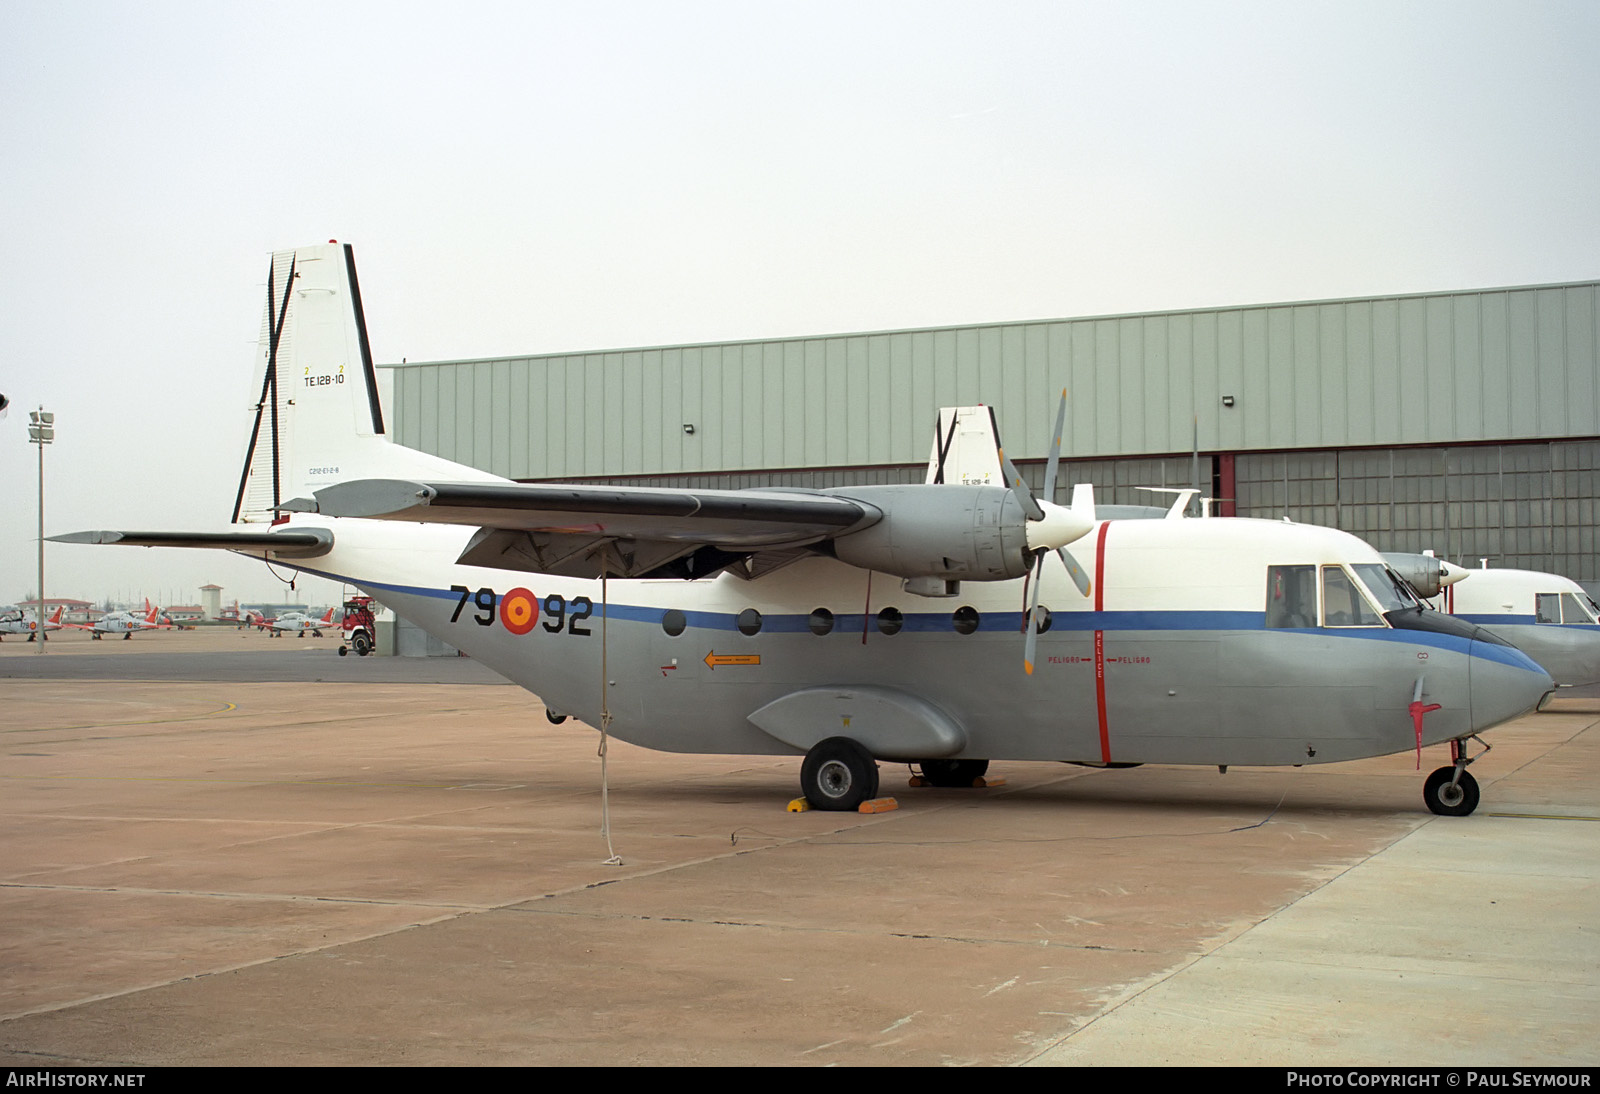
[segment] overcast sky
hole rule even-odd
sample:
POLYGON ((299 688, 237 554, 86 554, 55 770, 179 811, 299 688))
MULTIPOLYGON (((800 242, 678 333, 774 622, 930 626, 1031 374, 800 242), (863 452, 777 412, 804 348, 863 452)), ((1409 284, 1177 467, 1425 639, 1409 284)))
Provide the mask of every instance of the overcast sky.
MULTIPOLYGON (((34 590, 37 452, 26 440, 27 409, 42 403, 57 414, 59 441, 46 452, 46 534, 89 528, 204 528, 228 519, 248 422, 249 379, 269 251, 332 238, 355 244, 376 358, 425 360, 1555 282, 1600 277, 1600 3, 1572 2, 1306 3, 570 3, 193 3, 0 0, 0 388, 15 404, 0 425, 0 604, 34 590)), ((261 564, 221 554, 49 546, 47 593, 194 602, 207 581, 246 601, 289 595, 261 564)), ((338 590, 302 581, 301 599, 326 604, 338 590)))

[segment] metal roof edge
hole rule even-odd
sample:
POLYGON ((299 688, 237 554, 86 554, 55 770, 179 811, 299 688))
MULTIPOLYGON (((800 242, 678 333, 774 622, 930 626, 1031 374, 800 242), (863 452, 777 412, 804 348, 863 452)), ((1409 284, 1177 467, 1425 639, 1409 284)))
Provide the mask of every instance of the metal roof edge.
POLYGON ((1464 296, 1476 296, 1580 288, 1600 288, 1600 279, 1510 286, 1459 289, 1338 298, 1317 299, 1078 316, 980 322, 945 325, 724 340, 528 353, 512 353, 469 358, 379 363, 378 367, 394 369, 413 367, 488 363, 516 360, 546 360, 562 358, 783 343, 795 343, 969 330, 984 330, 1057 324, 1225 313, 1464 296))

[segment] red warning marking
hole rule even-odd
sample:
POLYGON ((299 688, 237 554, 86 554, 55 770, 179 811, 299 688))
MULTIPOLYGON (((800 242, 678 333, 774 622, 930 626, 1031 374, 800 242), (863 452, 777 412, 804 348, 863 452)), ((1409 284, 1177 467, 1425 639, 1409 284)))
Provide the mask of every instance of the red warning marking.
POLYGON ((501 598, 499 614, 503 625, 513 634, 524 635, 533 629, 538 617, 538 600, 529 590, 519 587, 509 591, 501 598))
MULTIPOLYGON (((1109 727, 1106 703, 1104 630, 1096 630, 1094 636, 1094 654, 1096 681, 1096 697, 1100 748, 1102 762, 1110 763, 1109 727)), ((1106 561, 1106 542, 1110 521, 1101 524, 1096 546, 1095 574, 1094 585, 1095 609, 1097 613, 1104 611, 1104 576, 1106 561)))
POLYGON ((1441 709, 1440 704, 1429 704, 1425 705, 1419 701, 1413 701, 1408 706, 1408 711, 1413 720, 1416 740, 1417 768, 1420 772, 1420 766, 1423 732, 1423 719, 1426 714, 1441 709))

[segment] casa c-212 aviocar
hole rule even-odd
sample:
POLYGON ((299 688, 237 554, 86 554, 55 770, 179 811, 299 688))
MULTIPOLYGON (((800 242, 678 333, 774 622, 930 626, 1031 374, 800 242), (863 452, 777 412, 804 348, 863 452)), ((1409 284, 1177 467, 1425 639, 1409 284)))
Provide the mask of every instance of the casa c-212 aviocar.
POLYGON ((54 537, 65 541, 230 549, 359 587, 404 618, 539 695, 551 711, 573 715, 635 745, 683 753, 800 755, 802 793, 815 808, 852 809, 878 794, 878 760, 911 763, 934 785, 973 785, 992 760, 1050 760, 1089 764, 1300 765, 1378 756, 1449 742, 1453 761, 1427 778, 1424 799, 1435 813, 1470 814, 1479 798, 1467 744, 1483 731, 1536 707, 1553 682, 1520 651, 1470 623, 1424 609, 1365 542, 1329 528, 1243 519, 1097 520, 1091 490, 1078 488, 1069 507, 1054 504, 1061 418, 1039 498, 1000 454, 1005 483, 942 481, 829 489, 686 490, 514 482, 388 441, 350 246, 327 243, 272 255, 245 459, 230 526, 207 532, 97 531, 54 537))

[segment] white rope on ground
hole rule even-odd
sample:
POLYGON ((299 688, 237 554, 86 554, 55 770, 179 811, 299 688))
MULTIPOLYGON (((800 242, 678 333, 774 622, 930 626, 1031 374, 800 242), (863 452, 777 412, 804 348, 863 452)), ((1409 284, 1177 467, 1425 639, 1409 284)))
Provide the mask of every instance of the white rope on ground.
POLYGON ((602 568, 602 633, 600 741, 598 753, 601 762, 602 784, 602 818, 601 831, 606 841, 609 856, 604 862, 608 865, 622 865, 623 861, 615 852, 612 844, 610 826, 607 758, 608 729, 612 719, 608 703, 608 595, 607 572, 602 568))

